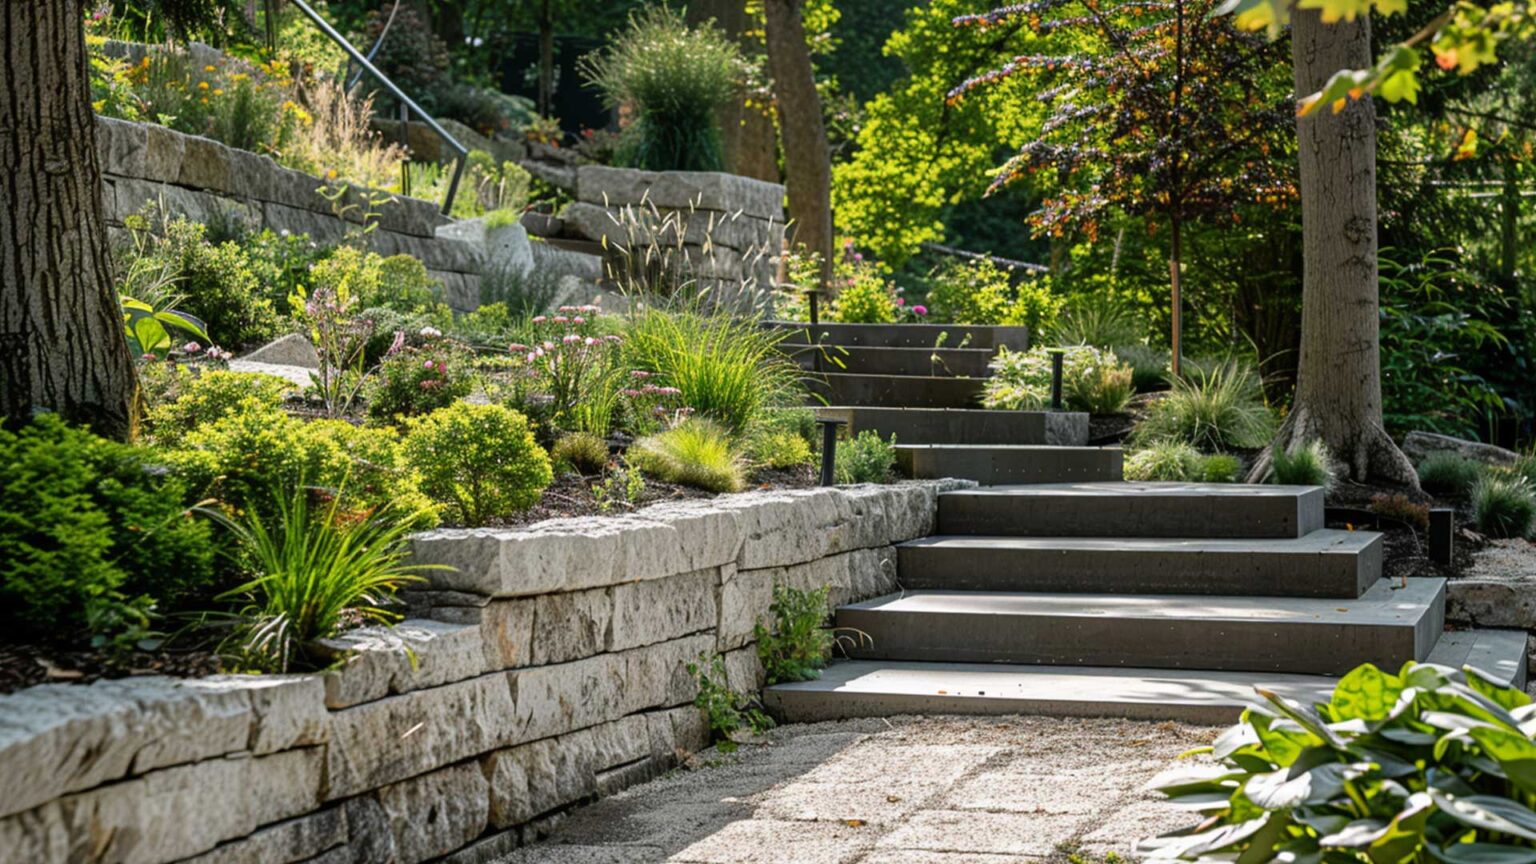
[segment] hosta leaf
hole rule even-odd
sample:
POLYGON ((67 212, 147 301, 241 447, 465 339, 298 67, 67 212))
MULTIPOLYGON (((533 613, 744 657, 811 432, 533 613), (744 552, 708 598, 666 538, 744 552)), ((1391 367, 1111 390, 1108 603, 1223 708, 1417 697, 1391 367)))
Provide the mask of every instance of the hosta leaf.
POLYGON ((1536 840, 1536 812, 1506 798, 1491 795, 1451 796, 1431 788, 1427 793, 1442 812, 1460 822, 1477 828, 1511 835, 1529 840, 1536 840))
POLYGON ((1403 689, 1402 682, 1397 677, 1384 673, 1374 665, 1367 663, 1351 671, 1336 684, 1328 705, 1329 713, 1334 721, 1363 720, 1368 722, 1384 719, 1396 703, 1403 689))
POLYGON ((1437 857, 1451 864, 1536 864, 1536 849, 1526 848, 1490 843, 1458 843, 1445 846, 1437 851, 1437 857))
POLYGON ((1273 762, 1280 766, 1290 766, 1305 749, 1322 745, 1322 741, 1291 720, 1258 714, 1251 719, 1249 728, 1253 731, 1273 762))
POLYGON ((205 340, 207 339, 206 326, 201 320, 189 314, 173 310, 166 310, 155 314, 155 318, 168 328, 175 327, 205 340))
POLYGON ((1529 695, 1522 691, 1488 679, 1482 671, 1474 667, 1468 666, 1463 670, 1468 685, 1471 689, 1510 712, 1517 722, 1527 718, 1519 713, 1519 709, 1531 709, 1532 701, 1529 695))
POLYGON ((1243 787, 1243 795, 1256 806, 1269 810, 1288 809, 1300 806, 1322 804, 1341 794, 1346 781, 1361 776, 1371 769, 1368 765, 1331 763, 1303 771, 1283 770, 1253 776, 1243 787))
POLYGON ((1228 795, 1247 774, 1221 765, 1203 765, 1199 766, 1183 766, 1168 770, 1154 777, 1149 786, 1171 797, 1180 797, 1191 794, 1226 791, 1228 795))
POLYGON ((1272 716, 1251 710, 1245 711, 1241 721, 1222 732, 1212 744, 1212 754, 1217 758, 1226 758, 1242 748, 1259 743, 1261 739, 1252 724, 1266 722, 1272 716))
POLYGON ((1298 702, 1279 695, 1263 688, 1254 689, 1283 714, 1293 720, 1324 743, 1337 749, 1345 749, 1347 742, 1331 730, 1314 711, 1298 702))
POLYGON ((1237 864, 1263 864, 1275 859, 1275 847, 1286 835, 1285 830, 1290 823, 1289 813, 1277 812, 1270 816, 1262 828, 1250 838, 1248 846, 1237 859, 1237 864))
POLYGON ((1216 828, 1208 831, 1187 834, 1167 835, 1142 842, 1141 848, 1155 853, 1154 858, 1180 858, 1199 857, 1210 852, 1215 852, 1233 847, 1255 834, 1269 822, 1270 816, 1266 816, 1216 828))
POLYGON ((1469 734, 1483 750, 1485 754, 1498 762, 1507 778, 1528 792, 1536 792, 1536 743, 1523 734, 1494 728, 1479 728, 1471 730, 1469 734))
POLYGON ((1406 806, 1392 820, 1386 832, 1372 843, 1368 853, 1374 864, 1391 864, 1412 859, 1424 844, 1425 826, 1430 816, 1435 812, 1433 800, 1426 793, 1417 793, 1407 799, 1406 806))
POLYGON ((1385 728, 1376 733, 1383 738, 1395 743, 1415 747, 1431 747, 1439 738, 1434 734, 1406 728, 1385 728))
POLYGON ((1364 819, 1350 822, 1341 829, 1320 838, 1319 844, 1325 847, 1337 847, 1358 848, 1368 845, 1386 834, 1389 828, 1389 823, 1380 819, 1364 819))

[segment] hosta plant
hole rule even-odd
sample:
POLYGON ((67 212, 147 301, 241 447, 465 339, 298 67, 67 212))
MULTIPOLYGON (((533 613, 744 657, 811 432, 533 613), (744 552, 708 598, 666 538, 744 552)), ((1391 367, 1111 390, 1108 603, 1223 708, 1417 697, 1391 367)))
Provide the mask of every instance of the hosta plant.
POLYGON ((1268 704, 1250 709, 1208 749, 1217 762, 1163 775, 1155 783, 1176 804, 1202 815, 1198 825, 1142 843, 1152 858, 1222 861, 1361 862, 1449 862, 1453 864, 1517 864, 1536 861, 1536 709, 1523 691, 1490 682, 1469 666, 1461 676, 1447 667, 1409 662, 1394 676, 1367 663, 1342 678, 1328 701, 1311 708, 1260 689, 1268 704))

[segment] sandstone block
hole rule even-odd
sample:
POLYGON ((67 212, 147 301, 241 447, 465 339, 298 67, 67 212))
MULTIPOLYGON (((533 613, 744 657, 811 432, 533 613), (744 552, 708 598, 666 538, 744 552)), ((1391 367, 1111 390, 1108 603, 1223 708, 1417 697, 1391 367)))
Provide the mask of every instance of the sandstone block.
POLYGON ((476 624, 480 627, 486 667, 488 671, 511 669, 532 663, 536 598, 524 598, 504 600, 482 599, 488 602, 483 606, 432 606, 432 615, 440 620, 466 624, 476 624))
POLYGON ((624 584, 611 589, 613 608, 611 650, 621 650, 668 640, 709 629, 715 625, 717 617, 716 597, 717 567, 654 580, 624 584))
POLYGON ((624 654, 605 654, 568 663, 518 670, 509 673, 515 706, 511 743, 519 743, 546 738, 616 719, 626 714, 626 691, 634 689, 637 683, 625 677, 628 671, 624 654))
POLYGON ((148 180, 170 183, 176 182, 179 178, 186 147, 186 136, 158 124, 143 124, 145 138, 144 171, 139 175, 148 180))
POLYGON ((229 148, 219 142, 199 136, 187 135, 183 137, 184 153, 175 182, 181 186, 221 193, 231 192, 230 175, 229 148))
POLYGON ((97 120, 97 140, 102 172, 107 175, 135 178, 145 177, 148 145, 148 133, 145 125, 98 115, 97 120))
POLYGON ((328 707, 339 708, 377 699, 387 692, 401 693, 474 677, 486 671, 485 652, 479 626, 411 618, 393 627, 372 627, 355 630, 321 643, 326 649, 346 658, 344 665, 325 674, 328 707))
POLYGON ((279 675, 245 676, 229 675, 198 679, 195 685, 205 690, 226 689, 245 693, 250 701, 252 717, 249 748, 257 756, 297 747, 324 743, 328 739, 329 717, 325 702, 325 683, 323 677, 316 675, 279 675))
POLYGON ((724 212, 742 212, 746 215, 766 219, 783 219, 784 188, 779 185, 744 177, 716 172, 652 172, 592 165, 577 168, 576 191, 579 201, 610 206, 648 202, 662 209, 687 209, 691 207, 724 212))
POLYGON ((476 762, 454 766, 381 789, 377 798, 388 817, 397 857, 402 864, 410 864, 442 856, 468 843, 480 834, 488 823, 489 807, 488 782, 476 762))
POLYGON ((1491 465, 1506 466, 1514 464, 1519 458, 1519 454, 1498 446, 1428 432, 1414 431, 1405 436, 1402 446, 1403 451, 1416 465, 1435 452, 1452 452, 1469 459, 1491 465))
POLYGON ((320 361, 314 345, 303 334, 293 333, 281 337, 244 355, 241 359, 246 361, 314 369, 320 369, 320 361))
POLYGON ((534 601, 533 634, 532 647, 534 664, 541 665, 566 662, 595 655, 607 650, 613 621, 613 598, 608 588, 540 595, 534 601))
POLYGON ((347 826, 342 807, 332 807, 261 829, 247 837, 222 844, 209 852, 187 860, 186 864, 287 864, 291 862, 308 861, 326 852, 343 846, 347 839, 347 826))

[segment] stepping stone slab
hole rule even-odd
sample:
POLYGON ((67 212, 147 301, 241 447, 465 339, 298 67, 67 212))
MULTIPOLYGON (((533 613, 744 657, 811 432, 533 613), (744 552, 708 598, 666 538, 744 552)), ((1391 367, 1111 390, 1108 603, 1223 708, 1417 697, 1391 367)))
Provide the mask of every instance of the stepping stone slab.
POLYGON ((891 595, 837 609, 837 626, 867 634, 851 652, 858 658, 948 662, 986 662, 1057 665, 1113 666, 1340 675, 1367 661, 1386 669, 1428 657, 1444 627, 1445 579, 1414 578, 1403 588, 1383 579, 1357 600, 1277 597, 1158 595, 1129 596, 1035 593, 918 591, 891 595))
POLYGON ((849 432, 874 431, 886 440, 895 435, 899 444, 987 445, 1031 445, 1082 446, 1087 444, 1089 435, 1089 418, 1087 413, 898 407, 858 407, 836 405, 818 410, 818 417, 842 420, 849 424, 849 432))
POLYGON ((1039 445, 963 445, 912 444, 897 446, 897 465, 906 476, 925 479, 950 477, 974 480, 983 485, 1002 485, 1073 482, 1118 481, 1123 477, 1123 454, 1120 448, 1066 447, 1039 445))
POLYGON ((1101 482, 994 487, 959 491, 940 495, 937 533, 1006 536, 1062 537, 1299 538, 1324 527, 1324 491, 1319 487, 1262 485, 1123 482, 1101 482))
POLYGON ((816 375, 805 381, 814 404, 830 404, 864 406, 939 408, 965 408, 979 405, 984 385, 981 379, 969 378, 831 373, 816 375))

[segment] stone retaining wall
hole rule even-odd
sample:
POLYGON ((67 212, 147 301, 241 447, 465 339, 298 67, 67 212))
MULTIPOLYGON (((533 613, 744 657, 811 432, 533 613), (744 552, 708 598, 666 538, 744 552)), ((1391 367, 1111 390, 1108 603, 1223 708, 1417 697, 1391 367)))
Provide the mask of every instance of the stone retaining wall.
POLYGON ((627 517, 556 520, 521 530, 440 530, 416 536, 413 551, 419 561, 453 566, 407 597, 412 617, 394 630, 358 631, 330 646, 349 655, 339 668, 319 675, 227 676, 185 681, 148 676, 82 686, 46 685, 0 697, 0 862, 220 862, 414 862, 444 857, 457 862, 483 862, 540 834, 565 808, 655 776, 708 742, 704 718, 691 704, 697 687, 683 666, 705 652, 723 653, 735 688, 756 691, 762 679, 752 640, 752 625, 767 614, 774 583, 832 588, 833 603, 885 594, 897 587, 895 543, 932 533, 938 492, 968 483, 941 482, 754 493, 652 507, 627 517))
MULTIPOLYGON (((336 242, 361 219, 362 207, 354 207, 345 219, 337 217, 334 204, 316 192, 326 181, 279 165, 270 158, 234 148, 207 138, 177 132, 162 126, 98 117, 98 138, 103 174, 103 199, 109 225, 120 230, 124 219, 149 203, 163 201, 167 210, 201 222, 232 215, 254 226, 307 234, 321 242, 336 242)), ((439 203, 396 195, 379 213, 378 229, 368 235, 368 243, 382 255, 409 254, 423 262, 433 277, 444 283, 445 298, 454 308, 466 311, 477 308, 484 252, 460 238, 438 236, 437 229, 454 223, 439 212, 439 203)), ((345 203, 360 204, 361 194, 353 192, 345 203)))

